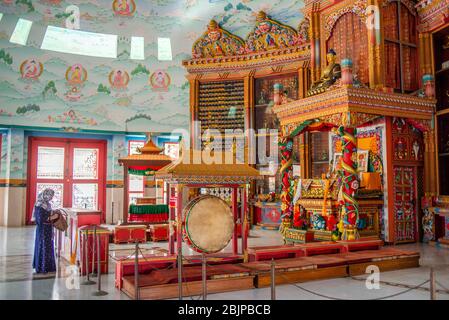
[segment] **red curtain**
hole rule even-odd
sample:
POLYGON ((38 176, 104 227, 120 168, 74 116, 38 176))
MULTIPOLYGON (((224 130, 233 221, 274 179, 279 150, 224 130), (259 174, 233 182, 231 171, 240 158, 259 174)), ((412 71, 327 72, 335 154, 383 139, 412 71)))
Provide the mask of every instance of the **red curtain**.
POLYGON ((357 74, 360 81, 368 85, 369 79, 368 44, 368 35, 365 23, 354 13, 346 13, 338 19, 333 28, 332 33, 327 42, 327 50, 333 48, 337 54, 337 61, 346 58, 352 59, 353 63, 353 72, 357 74))
POLYGON ((397 18, 397 3, 394 3, 394 2, 382 7, 383 23, 384 35, 385 39, 392 40, 397 40, 399 39, 397 18))
MULTIPOLYGON (((403 83, 405 91, 414 91, 418 89, 418 61, 417 48, 413 46, 407 45, 403 45, 403 83)), ((417 41, 416 18, 409 10, 405 5, 401 4, 401 41, 413 45, 417 46, 417 41)))
POLYGON ((401 24, 399 28, 398 17, 398 10, 397 3, 393 2, 382 8, 384 34, 385 38, 385 76, 386 86, 393 88, 397 90, 401 90, 401 78, 400 69, 401 59, 399 50, 401 41, 402 51, 402 78, 404 91, 414 91, 418 89, 418 67, 417 41, 416 18, 405 5, 401 4, 400 8, 401 24), (398 31, 400 29, 400 38, 398 31))
POLYGON ((399 90, 400 90, 401 86, 400 73, 400 66, 399 45, 395 43, 391 42, 385 41, 384 52, 385 50, 385 58, 386 62, 384 67, 385 69, 385 86, 399 90))
POLYGON ((417 49, 412 47, 407 46, 403 46, 403 85, 405 91, 414 91, 418 89, 418 75, 417 54, 417 49))
POLYGON ((416 25, 416 18, 409 10, 405 5, 401 4, 401 37, 402 41, 414 44, 418 43, 416 38, 417 36, 416 25))

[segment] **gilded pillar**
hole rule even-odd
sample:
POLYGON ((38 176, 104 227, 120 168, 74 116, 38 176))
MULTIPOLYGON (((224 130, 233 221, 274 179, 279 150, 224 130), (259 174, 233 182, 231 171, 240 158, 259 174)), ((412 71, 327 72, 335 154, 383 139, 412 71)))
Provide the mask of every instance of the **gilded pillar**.
POLYGON ((436 175, 437 177, 436 166, 436 155, 435 132, 434 128, 424 132, 424 181, 424 191, 426 195, 436 195, 437 191, 437 182, 436 175))
POLYGON ((432 37, 430 33, 420 33, 418 34, 419 38, 419 52, 420 74, 421 76, 427 74, 433 74, 432 49, 432 37))
POLYGON ((378 0, 368 0, 366 11, 366 24, 368 31, 368 46, 369 76, 369 80, 370 88, 375 89, 383 87, 384 80, 383 74, 384 76, 382 65, 382 40, 380 12, 380 5, 378 0))
POLYGON ((182 233, 183 211, 183 187, 185 187, 181 184, 176 185, 176 215, 177 213, 176 222, 177 220, 176 229, 176 242, 177 252, 181 252, 178 250, 181 250, 182 246, 183 239, 182 238, 182 233))
POLYGON ((308 63, 304 62, 299 66, 298 71, 298 99, 305 98, 309 87, 310 77, 309 71, 309 67, 308 63))
POLYGON ((321 69, 320 63, 321 59, 320 54, 320 20, 319 3, 314 3, 313 6, 310 18, 310 25, 311 31, 310 29, 311 41, 311 78, 312 82, 316 81, 320 79, 321 69))
POLYGON ((196 142, 195 135, 197 133, 195 129, 195 122, 197 121, 198 117, 198 107, 199 85, 199 81, 195 78, 197 77, 188 77, 189 84, 190 90, 190 102, 189 100, 190 108, 189 110, 190 114, 190 148, 194 149, 199 146, 195 146, 195 140, 196 142))
MULTIPOLYGON (((238 224, 240 224, 239 220, 238 203, 238 196, 237 191, 238 193, 238 189, 237 187, 233 187, 231 196, 232 208, 234 223, 234 230, 233 234, 232 239, 233 254, 236 255, 238 254, 238 237, 237 228, 238 224)), ((241 228, 242 236, 243 238, 243 232, 244 232, 241 228)))
POLYGON ((255 164, 255 160, 249 156, 254 153, 253 149, 255 146, 256 141, 253 141, 254 135, 250 133, 253 128, 254 130, 254 107, 255 103, 254 94, 254 78, 255 70, 254 70, 244 77, 244 111, 245 123, 244 127, 245 133, 245 144, 247 151, 244 156, 245 156, 245 163, 255 164))
POLYGON ((301 164, 300 170, 301 178, 308 178, 309 174, 308 175, 309 169, 309 162, 308 164, 309 158, 309 151, 308 134, 306 133, 302 133, 304 134, 299 135, 299 156, 300 166, 301 164))
POLYGON ((176 203, 172 203, 172 199, 175 199, 176 195, 175 190, 175 186, 170 184, 167 184, 168 201, 167 202, 169 205, 169 228, 170 226, 169 233, 169 254, 175 254, 175 245, 177 234, 178 227, 176 213, 176 203))

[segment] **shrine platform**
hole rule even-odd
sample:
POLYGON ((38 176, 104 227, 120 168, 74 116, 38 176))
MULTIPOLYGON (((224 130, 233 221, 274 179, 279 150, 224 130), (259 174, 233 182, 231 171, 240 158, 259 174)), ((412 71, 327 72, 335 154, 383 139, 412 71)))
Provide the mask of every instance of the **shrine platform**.
MULTIPOLYGON (((139 274, 147 274, 154 271, 165 269, 172 267, 176 268, 177 260, 177 255, 167 255, 163 256, 159 255, 145 255, 143 256, 139 256, 139 274)), ((123 285, 123 277, 130 276, 134 277, 135 260, 133 256, 129 258, 117 261, 116 265, 115 280, 115 285, 118 289, 122 289, 123 285)), ((222 254, 219 256, 213 255, 209 255, 207 259, 209 265, 228 264, 234 264, 243 262, 243 257, 230 254, 222 254)), ((200 266, 202 261, 200 255, 195 255, 193 256, 188 256, 183 265, 186 266, 200 266)))
POLYGON ((248 250, 249 261, 259 261, 275 259, 280 259, 323 254, 329 254, 349 252, 365 250, 374 250, 379 249, 384 245, 382 240, 375 239, 373 240, 341 241, 333 242, 329 241, 325 242, 314 242, 302 244, 283 245, 275 246, 267 246, 249 247, 248 250))
MULTIPOLYGON (((381 272, 409 268, 419 267, 419 252, 403 250, 396 247, 383 247, 379 240, 370 240, 363 244, 358 241, 352 241, 328 243, 313 243, 291 246, 280 246, 286 254, 299 255, 294 257, 275 259, 276 279, 276 284, 298 283, 316 280, 345 277, 366 274, 366 268, 371 265, 377 266, 381 272)), ((271 277, 270 273, 271 261, 263 260, 242 263, 241 258, 229 256, 221 258, 211 256, 207 258, 207 283, 208 293, 216 293, 266 287, 271 284, 271 277)), ((145 262, 139 263, 139 287, 141 299, 166 299, 178 297, 178 271, 176 267, 176 256, 166 257, 165 264, 158 264, 158 270, 145 270, 145 262)), ((202 290, 201 271, 201 257, 190 258, 183 267, 183 296, 201 295, 202 290)), ((119 288, 130 297, 134 299, 135 290, 133 268, 133 262, 129 261, 131 268, 122 273, 119 288)), ((279 249, 279 245, 275 247, 258 247, 255 251, 260 250, 279 249)), ((155 259, 152 266, 157 265, 156 261, 164 261, 155 259)))

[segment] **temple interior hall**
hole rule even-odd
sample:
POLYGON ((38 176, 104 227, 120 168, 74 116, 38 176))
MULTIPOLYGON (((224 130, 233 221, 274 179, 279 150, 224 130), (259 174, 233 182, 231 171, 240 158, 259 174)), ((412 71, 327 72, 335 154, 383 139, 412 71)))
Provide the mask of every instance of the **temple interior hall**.
POLYGON ((449 81, 449 1, 443 0, 79 0, 0 0, 0 300, 449 300, 449 81))

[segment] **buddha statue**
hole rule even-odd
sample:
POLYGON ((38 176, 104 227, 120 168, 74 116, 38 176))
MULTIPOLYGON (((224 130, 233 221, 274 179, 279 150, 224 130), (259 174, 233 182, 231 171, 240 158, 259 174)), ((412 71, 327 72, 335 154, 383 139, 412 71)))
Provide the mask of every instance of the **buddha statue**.
POLYGON ((334 84, 337 79, 341 78, 341 69, 340 64, 336 63, 336 52, 332 49, 330 49, 327 54, 327 60, 328 64, 322 72, 321 76, 319 80, 313 83, 311 87, 307 93, 307 96, 315 95, 323 92, 329 87, 334 84))

